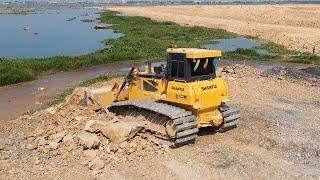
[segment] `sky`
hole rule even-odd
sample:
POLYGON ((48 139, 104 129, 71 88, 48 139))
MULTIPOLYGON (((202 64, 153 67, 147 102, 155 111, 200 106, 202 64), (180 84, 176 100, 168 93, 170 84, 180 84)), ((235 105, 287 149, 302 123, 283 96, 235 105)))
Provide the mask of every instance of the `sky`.
MULTIPOLYGON (((63 1, 61 2, 70 1, 74 2, 81 1, 87 1, 85 0, 26 0, 29 1, 47 2, 50 1, 59 2, 63 1)), ((294 0, 215 0, 218 1, 296 1, 294 0)), ((5 2, 14 2, 15 0, 0 0, 0 3, 5 2)), ((295 0, 298 1, 319 1, 320 3, 320 0, 295 0)), ((154 0, 157 1, 164 1, 162 2, 171 1, 176 1, 174 0, 154 0)), ((177 2, 186 1, 191 1, 189 0, 177 0, 177 2)), ((211 0, 196 0, 199 1, 204 1, 202 2, 209 1, 213 1, 211 0)), ((16 0, 18 1, 25 1, 23 0, 16 0)), ((90 1, 94 1, 92 0, 87 0, 90 1)), ((109 0, 104 0, 107 1, 109 0)), ((138 1, 140 0, 135 0, 138 1)), ((143 0, 145 1, 147 0, 143 0)))

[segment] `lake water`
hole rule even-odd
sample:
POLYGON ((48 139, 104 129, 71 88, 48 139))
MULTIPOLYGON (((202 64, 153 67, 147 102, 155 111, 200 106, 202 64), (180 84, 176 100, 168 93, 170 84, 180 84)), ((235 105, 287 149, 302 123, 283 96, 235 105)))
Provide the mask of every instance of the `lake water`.
POLYGON ((101 42, 105 39, 114 39, 123 35, 120 33, 115 33, 110 29, 96 30, 93 28, 98 22, 83 22, 80 20, 87 19, 94 20, 99 17, 96 10, 84 8, 78 9, 64 8, 62 9, 50 9, 43 11, 39 11, 35 13, 26 15, 0 15, 0 57, 13 58, 26 58, 30 57, 34 58, 49 57, 60 55, 81 55, 101 49, 109 48, 101 42))
POLYGON ((271 53, 264 49, 255 49, 255 48, 260 46, 263 43, 261 41, 253 39, 249 39, 244 37, 236 37, 238 38, 224 39, 218 39, 217 38, 216 43, 203 45, 202 48, 216 50, 220 50, 223 52, 231 52, 237 50, 238 48, 249 49, 253 49, 257 52, 262 55, 271 55, 273 56, 278 54, 274 53, 271 53))

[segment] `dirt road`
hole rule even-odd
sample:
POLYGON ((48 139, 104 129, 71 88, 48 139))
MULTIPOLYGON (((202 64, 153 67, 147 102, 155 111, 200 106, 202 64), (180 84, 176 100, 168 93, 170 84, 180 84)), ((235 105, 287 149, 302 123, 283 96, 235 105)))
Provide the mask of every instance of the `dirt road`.
POLYGON ((262 39, 269 40, 295 50, 302 51, 312 52, 314 46, 318 56, 320 53, 320 5, 311 5, 298 4, 294 5, 200 5, 178 6, 133 6, 127 7, 123 6, 107 7, 107 9, 115 10, 130 15, 135 15, 149 17, 156 20, 171 21, 184 25, 191 26, 202 26, 225 29, 232 32, 243 35, 249 35, 258 37, 262 39))
MULTIPOLYGON (((111 63, 106 65, 102 65, 86 69, 80 70, 61 72, 55 74, 43 76, 38 77, 36 80, 29 82, 21 83, 14 85, 4 87, 0 87, 0 122, 6 121, 10 119, 14 119, 18 117, 27 111, 32 110, 43 107, 49 102, 58 94, 64 91, 64 90, 72 87, 78 83, 98 76, 104 74, 113 73, 122 71, 126 71, 129 66, 127 62, 121 62, 119 63, 111 63)), ((138 66, 142 63, 133 63, 133 64, 138 66)))
MULTIPOLYGON (((36 179, 176 179, 320 179, 320 143, 319 139, 320 125, 320 73, 319 68, 274 67, 262 69, 235 63, 219 68, 218 74, 228 82, 232 101, 241 108, 241 122, 237 128, 222 134, 213 132, 208 129, 201 129, 197 143, 176 149, 166 149, 164 143, 151 135, 146 131, 141 132, 134 138, 116 146, 108 141, 96 130, 90 135, 99 138, 100 146, 91 149, 84 148, 83 144, 77 140, 78 133, 87 127, 87 123, 98 120, 102 123, 108 121, 112 116, 98 113, 84 107, 78 103, 84 89, 78 89, 58 108, 52 108, 38 112, 32 115, 26 115, 14 120, 2 123, 0 127, 0 179, 21 179, 25 178, 36 179)), ((100 87, 120 80, 93 85, 95 87, 100 87)))

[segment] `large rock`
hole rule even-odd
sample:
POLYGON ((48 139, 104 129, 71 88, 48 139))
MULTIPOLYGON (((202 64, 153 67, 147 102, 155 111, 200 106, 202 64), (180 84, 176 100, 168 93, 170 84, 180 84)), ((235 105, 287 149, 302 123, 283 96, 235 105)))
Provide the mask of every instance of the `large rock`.
POLYGON ((96 151, 94 150, 84 150, 83 153, 84 156, 93 158, 97 156, 96 153, 96 151))
POLYGON ((59 143, 55 142, 51 142, 49 145, 50 150, 54 150, 59 148, 59 143))
POLYGON ((132 138, 133 137, 143 128, 143 124, 141 122, 130 120, 117 120, 113 121, 109 121, 107 125, 103 126, 100 126, 99 128, 102 134, 108 138, 111 142, 119 144, 120 143, 127 140, 132 138))
POLYGON ((57 106, 53 106, 46 109, 46 111, 52 115, 56 113, 58 109, 57 106))
POLYGON ((105 121, 93 120, 89 120, 86 124, 84 128, 85 131, 92 132, 98 132, 100 127, 102 126, 106 126, 108 123, 105 121))
POLYGON ((62 142, 66 143, 72 141, 73 141, 73 135, 71 134, 67 134, 62 140, 62 142))
POLYGON ((97 135, 95 134, 84 131, 81 131, 77 136, 79 140, 79 142, 83 147, 88 149, 97 148, 99 145, 99 140, 97 135))
POLYGON ((103 169, 105 165, 103 160, 102 160, 98 158, 96 158, 92 159, 89 163, 89 169, 92 170, 98 170, 103 169))
POLYGON ((37 148, 37 144, 34 142, 30 142, 32 143, 28 143, 26 146, 27 149, 32 150, 36 149, 37 148))
POLYGON ((51 141, 52 139, 53 141, 58 143, 58 142, 62 141, 62 140, 65 136, 66 134, 63 132, 58 132, 58 133, 51 135, 50 139, 51 137, 51 141))

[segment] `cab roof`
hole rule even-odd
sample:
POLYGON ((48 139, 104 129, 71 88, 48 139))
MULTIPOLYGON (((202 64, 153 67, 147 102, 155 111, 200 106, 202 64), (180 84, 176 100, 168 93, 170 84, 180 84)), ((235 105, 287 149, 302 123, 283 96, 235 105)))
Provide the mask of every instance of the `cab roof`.
POLYGON ((219 50, 209 50, 205 49, 191 48, 169 48, 168 50, 167 48, 167 53, 171 53, 184 54, 186 55, 186 58, 204 58, 217 57, 221 57, 222 55, 221 51, 219 50))

